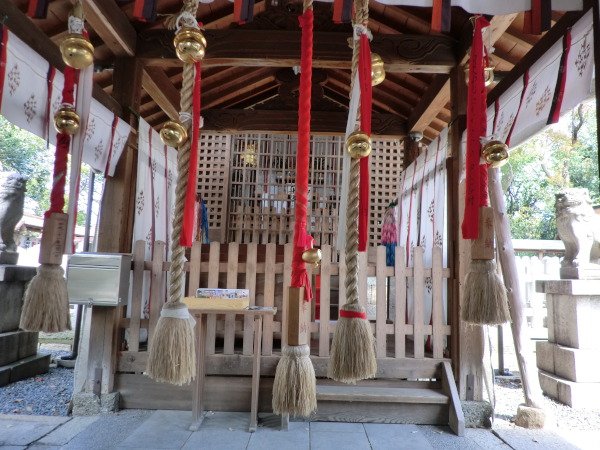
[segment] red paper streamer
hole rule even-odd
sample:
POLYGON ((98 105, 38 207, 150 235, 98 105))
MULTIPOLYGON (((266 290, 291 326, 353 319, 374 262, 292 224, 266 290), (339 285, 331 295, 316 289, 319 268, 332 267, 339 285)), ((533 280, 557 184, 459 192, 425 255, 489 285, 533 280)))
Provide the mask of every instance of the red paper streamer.
POLYGON ((294 243, 292 263, 291 286, 297 288, 305 287, 305 300, 310 301, 313 296, 309 277, 306 270, 305 264, 302 258, 302 254, 311 243, 312 239, 306 232, 307 220, 309 161, 312 82, 313 30, 314 17, 312 9, 308 9, 298 18, 302 29, 301 50, 301 65, 298 126, 298 146, 296 158, 296 183, 294 243))
MULTIPOLYGON (((65 202, 64 195, 65 191, 67 168, 68 155, 71 141, 71 136, 65 133, 58 133, 53 172, 53 184, 50 197, 50 209, 45 213, 45 217, 49 217, 51 213, 63 213, 65 202)), ((64 85, 62 93, 62 103, 70 104, 74 104, 74 93, 76 70, 66 65, 64 72, 64 85)))
POLYGON ((341 317, 350 318, 354 318, 367 319, 367 316, 365 312, 360 312, 348 311, 341 309, 340 308, 339 315, 341 317))
POLYGON ((571 29, 568 29, 563 39, 563 49, 555 93, 547 124, 557 123, 560 117, 560 113, 565 89, 568 68, 567 65, 571 43, 571 29))
POLYGON ((487 122, 487 96, 484 77, 484 67, 485 55, 482 34, 482 29, 490 24, 485 18, 479 16, 476 20, 470 59, 467 112, 467 139, 466 162, 466 198, 464 216, 462 224, 463 239, 477 239, 479 232, 478 228, 479 216, 479 207, 484 206, 487 201, 487 196, 483 192, 483 178, 487 178, 487 165, 480 165, 481 149, 481 138, 486 136, 487 122))
MULTIPOLYGON (((370 46, 367 34, 361 34, 358 72, 361 92, 360 102, 361 114, 361 131, 370 136, 371 132, 372 97, 371 58, 370 46)), ((370 183, 369 164, 369 156, 360 159, 359 211, 358 222, 358 251, 362 252, 367 250, 368 236, 370 183)))
MULTIPOLYGON (((0 24, 1 45, 0 48, 0 82, 3 87, 5 78, 6 68, 7 49, 8 35, 8 28, 0 24)), ((0 89, 0 106, 2 103, 3 89, 0 89)))
POLYGON ((195 201, 195 195, 197 180, 198 150, 200 131, 201 89, 200 91, 201 81, 201 62, 195 62, 195 69, 193 99, 192 130, 192 138, 190 150, 190 157, 184 207, 182 230, 180 238, 180 245, 184 247, 191 247, 193 239, 195 201))

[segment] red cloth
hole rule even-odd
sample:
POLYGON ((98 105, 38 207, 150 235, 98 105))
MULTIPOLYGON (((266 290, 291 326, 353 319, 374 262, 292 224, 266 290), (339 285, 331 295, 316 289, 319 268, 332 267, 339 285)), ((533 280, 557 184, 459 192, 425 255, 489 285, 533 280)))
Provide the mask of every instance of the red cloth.
POLYGON ((180 240, 180 245, 184 247, 191 247, 193 238, 194 220, 195 198, 197 179, 198 155, 198 150, 200 134, 200 119, 201 103, 200 105, 201 95, 200 89, 201 83, 201 62, 195 62, 195 69, 193 99, 192 130, 192 138, 190 149, 190 157, 186 189, 183 218, 182 229, 180 240))
POLYGON ((362 312, 358 312, 348 311, 341 309, 340 308, 339 315, 340 317, 351 318, 356 318, 367 319, 367 317, 366 313, 362 312))
MULTIPOLYGON (((50 209, 45 213, 45 217, 49 217, 51 213, 57 212, 62 213, 64 209, 65 201, 64 196, 66 180, 68 155, 71 141, 71 136, 65 133, 57 133, 57 141, 53 173, 53 184, 50 196, 50 209)), ((62 95, 62 103, 70 104, 74 104, 74 93, 76 70, 69 66, 66 66, 64 72, 64 85, 62 95)))
POLYGON ((466 162, 466 195, 464 216, 462 224, 463 239, 477 239, 479 233, 478 228, 479 207, 487 204, 487 191, 482 193, 483 185, 487 186, 487 165, 480 165, 481 151, 481 138, 486 136, 487 126, 487 97, 484 76, 484 68, 485 54, 482 36, 482 29, 491 24, 484 18, 480 16, 476 19, 470 58, 467 112, 467 139, 466 162))
POLYGON ((292 262, 291 286, 298 288, 305 287, 305 300, 310 301, 313 296, 309 277, 301 254, 311 245, 312 238, 306 233, 307 219, 309 162, 310 140, 310 133, 312 82, 313 27, 314 18, 312 9, 308 9, 298 18, 302 29, 301 50, 301 65, 298 126, 298 146, 296 158, 296 183, 294 243, 292 262))
MULTIPOLYGON (((372 90, 371 65, 371 56, 369 40, 366 34, 361 34, 358 72, 361 92, 360 102, 361 114, 361 131, 371 136, 372 90)), ((358 252, 366 251, 368 240, 369 208, 370 185, 369 162, 369 156, 360 159, 359 209, 358 224, 358 252)))

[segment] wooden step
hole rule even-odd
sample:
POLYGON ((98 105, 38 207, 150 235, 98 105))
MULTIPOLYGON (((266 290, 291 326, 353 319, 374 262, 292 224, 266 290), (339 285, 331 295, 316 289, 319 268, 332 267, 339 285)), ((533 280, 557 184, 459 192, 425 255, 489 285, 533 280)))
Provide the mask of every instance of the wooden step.
POLYGON ((335 401, 358 402, 395 403, 426 404, 449 404, 449 397, 437 389, 417 388, 370 387, 365 386, 317 386, 317 401, 335 401))

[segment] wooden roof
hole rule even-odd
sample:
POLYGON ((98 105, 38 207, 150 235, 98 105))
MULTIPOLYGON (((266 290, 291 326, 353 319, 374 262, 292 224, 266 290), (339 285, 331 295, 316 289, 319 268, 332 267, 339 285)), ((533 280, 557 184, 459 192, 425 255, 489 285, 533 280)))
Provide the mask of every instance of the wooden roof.
MULTIPOLYGON (((302 2, 290 0, 256 0, 253 21, 243 26, 233 22, 233 3, 228 0, 216 0, 211 3, 199 3, 197 19, 203 23, 208 44, 202 77, 202 113, 207 129, 232 130, 295 130, 298 78, 291 68, 299 64, 300 34, 297 17, 302 11, 302 2)), ((411 131, 422 131, 427 142, 434 139, 450 120, 450 91, 449 72, 457 64, 464 64, 472 34, 470 15, 460 8, 452 7, 451 33, 445 34, 431 32, 431 8, 389 6, 371 0, 369 26, 373 33, 372 51, 380 54, 386 64, 386 81, 373 89, 373 129, 376 134, 404 136, 411 131)), ((85 0, 86 26, 95 49, 95 82, 109 95, 112 90, 114 65, 116 58, 138 56, 144 62, 143 93, 139 114, 157 129, 168 119, 177 117, 183 67, 172 49, 173 31, 165 29, 163 15, 179 12, 181 0, 158 0, 158 20, 152 24, 133 20, 133 2, 122 3, 111 0, 85 0)), ((349 24, 333 24, 331 3, 315 3, 315 13, 313 115, 318 118, 316 132, 344 132, 349 93, 351 51, 347 43, 352 30, 349 24)), ((48 58, 48 50, 57 59, 57 47, 67 33, 67 17, 72 4, 71 0, 50 1, 47 19, 31 19, 25 16, 29 0, 6 0, 0 6, 0 13, 6 16, 6 26, 48 58)), ((491 17, 492 31, 489 40, 495 48, 493 58, 498 78, 510 70, 532 49, 541 37, 522 33, 523 13, 491 17)), ((553 12, 553 25, 564 15, 560 12, 553 12)))

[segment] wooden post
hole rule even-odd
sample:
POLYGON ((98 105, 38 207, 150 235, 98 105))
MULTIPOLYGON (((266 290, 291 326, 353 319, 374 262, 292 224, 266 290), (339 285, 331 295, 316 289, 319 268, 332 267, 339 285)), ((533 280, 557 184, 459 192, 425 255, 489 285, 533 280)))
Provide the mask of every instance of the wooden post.
POLYGON ((405 170, 412 162, 416 160, 419 154, 419 142, 414 140, 410 136, 405 138, 404 138, 403 142, 404 146, 403 166, 405 170))
MULTIPOLYGON (((132 246, 133 219, 137 161, 137 136, 134 131, 130 136, 117 166, 114 177, 106 180, 101 206, 98 235, 98 252, 131 253, 132 246)), ((93 306, 91 310, 91 325, 89 331, 89 347, 82 350, 84 357, 82 362, 87 361, 87 368, 82 370, 81 376, 87 377, 88 382, 83 382, 85 391, 90 392, 90 380, 94 379, 97 368, 102 368, 101 394, 112 393, 116 366, 116 355, 118 348, 117 322, 124 308, 93 306)), ((143 67, 138 59, 130 58, 120 58, 115 63, 113 96, 123 107, 123 119, 128 121, 134 130, 138 128, 135 115, 128 109, 129 105, 134 110, 139 109, 141 94, 141 83, 143 67)))
POLYGON ((517 360, 522 382, 526 405, 529 407, 542 408, 542 395, 537 374, 537 369, 531 357, 533 354, 524 312, 524 304, 519 287, 519 277, 515 259, 514 252, 501 182, 499 170, 490 168, 488 180, 490 200, 494 213, 494 221, 498 246, 498 251, 505 284, 507 288, 511 319, 511 327, 517 360))
MULTIPOLYGON (((600 103, 598 100, 598 96, 600 92, 600 45, 595 44, 594 47, 595 80, 596 108, 596 120, 597 130, 600 130, 600 103)), ((600 42, 600 5, 597 0, 592 2, 593 8, 593 34, 594 42, 596 43, 600 42)), ((597 133, 597 145, 600 144, 600 134, 597 133)), ((600 154, 598 153, 598 158, 600 164, 600 154)), ((589 6, 589 1, 585 4, 589 6)), ((599 163, 599 171, 600 169, 600 165, 599 163)))
POLYGON ((288 301, 287 344, 290 346, 299 346, 308 344, 308 326, 306 320, 307 316, 306 312, 307 306, 307 302, 304 301, 304 288, 300 288, 290 287, 288 301))
POLYGON ((460 310, 464 302, 462 294, 463 290, 462 284, 471 260, 471 242, 462 238, 460 227, 464 213, 465 197, 465 189, 464 182, 458 183, 460 172, 462 155, 460 150, 463 131, 466 127, 466 113, 467 91, 462 67, 456 67, 451 73, 451 103, 453 124, 450 128, 450 138, 451 154, 448 160, 448 211, 458 211, 458 214, 451 214, 448 221, 450 241, 449 250, 451 257, 449 262, 453 275, 449 281, 448 320, 452 327, 451 342, 451 349, 456 379, 461 400, 471 399, 480 402, 483 398, 483 370, 482 365, 484 350, 484 339, 482 327, 467 324, 460 319, 460 310), (472 384, 466 380, 473 378, 472 384))

